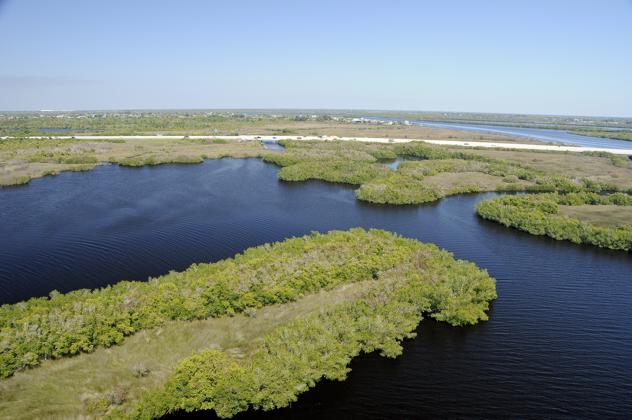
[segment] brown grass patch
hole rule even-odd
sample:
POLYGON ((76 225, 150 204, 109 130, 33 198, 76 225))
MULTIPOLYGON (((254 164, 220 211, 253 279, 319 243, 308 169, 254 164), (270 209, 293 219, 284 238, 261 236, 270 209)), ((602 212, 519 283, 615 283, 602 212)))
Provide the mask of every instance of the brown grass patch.
POLYGON ((632 207, 628 206, 606 205, 580 205, 576 206, 560 206, 560 213, 569 217, 599 226, 606 227, 613 227, 625 225, 632 225, 632 207))
MULTIPOLYGON (((595 181, 613 184, 625 189, 632 188, 632 160, 626 167, 615 166, 609 158, 573 153, 521 151, 492 150, 472 150, 467 152, 498 159, 511 161, 527 165, 532 168, 552 174, 562 175, 577 178, 587 177, 595 181)), ((449 148, 453 151, 463 151, 463 148, 449 148)))
POLYGON ((503 182, 501 177, 494 176, 479 172, 461 172, 457 173, 449 172, 444 172, 438 174, 426 177, 423 180, 424 184, 440 190, 445 193, 458 189, 462 189, 466 187, 476 187, 483 191, 495 191, 503 182))
POLYGON ((221 349, 238 358, 254 350, 263 336, 275 327, 298 317, 333 306, 342 302, 355 299, 362 295, 374 282, 367 281, 344 285, 334 290, 321 292, 307 296, 295 302, 262 308, 248 315, 244 314, 232 317, 216 318, 186 322, 171 322, 161 327, 140 332, 128 338, 121 345, 106 349, 101 348, 92 353, 42 363, 38 368, 17 373, 12 377, 0 382, 0 418, 23 418, 46 417, 64 418, 86 415, 89 403, 124 391, 126 401, 135 400, 148 389, 161 385, 166 379, 178 361, 197 351, 213 348, 221 349))

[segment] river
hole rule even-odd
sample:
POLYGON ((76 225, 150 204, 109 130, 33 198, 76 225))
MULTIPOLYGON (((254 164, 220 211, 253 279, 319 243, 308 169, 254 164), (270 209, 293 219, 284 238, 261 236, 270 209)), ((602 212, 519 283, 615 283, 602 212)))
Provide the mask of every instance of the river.
POLYGON ((489 321, 469 328, 456 328, 428 320, 421 323, 418 337, 405 343, 403 356, 391 361, 372 354, 356 358, 347 382, 321 383, 289 408, 260 416, 318 418, 359 416, 364 418, 463 417, 624 417, 632 412, 632 259, 629 253, 597 249, 525 234, 476 217, 473 204, 494 194, 463 195, 444 199, 431 205, 394 207, 364 204, 355 200, 352 188, 318 182, 286 183, 276 180, 277 167, 255 159, 221 159, 197 165, 164 165, 156 167, 124 168, 113 165, 82 173, 67 173, 32 181, 29 186, 0 189, 0 301, 6 303, 44 295, 54 289, 63 291, 104 286, 122 279, 145 279, 174 269, 181 270, 194 262, 216 261, 256 245, 318 230, 345 229, 355 226, 382 228, 443 247, 487 269, 496 278, 499 298, 493 303, 489 321))
MULTIPOLYGON (((426 120, 407 120, 409 123, 432 127, 449 128, 473 132, 498 134, 528 138, 547 142, 578 146, 620 149, 632 149, 632 141, 619 140, 574 134, 566 130, 535 128, 507 126, 491 124, 476 124, 428 121, 426 120)), ((378 117, 369 119, 385 121, 398 121, 403 122, 405 119, 397 118, 378 117)))

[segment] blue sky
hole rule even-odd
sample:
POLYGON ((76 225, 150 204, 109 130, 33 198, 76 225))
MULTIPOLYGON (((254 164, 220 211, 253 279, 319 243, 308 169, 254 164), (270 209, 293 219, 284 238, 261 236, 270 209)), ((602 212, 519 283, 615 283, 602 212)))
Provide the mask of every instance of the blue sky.
POLYGON ((0 110, 75 109, 195 108, 329 108, 394 109, 632 116, 632 0, 580 1, 270 1, 160 1, 0 0, 0 110))

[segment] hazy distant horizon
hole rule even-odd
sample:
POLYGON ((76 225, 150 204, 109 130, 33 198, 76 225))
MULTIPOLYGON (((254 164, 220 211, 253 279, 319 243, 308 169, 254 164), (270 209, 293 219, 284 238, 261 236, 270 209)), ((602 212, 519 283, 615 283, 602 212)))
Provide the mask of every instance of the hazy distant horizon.
POLYGON ((194 109, 279 109, 442 110, 432 112, 458 112, 539 115, 632 117, 632 2, 627 0, 534 2, 468 1, 422 2, 399 0, 390 2, 349 0, 306 3, 286 0, 256 1, 188 1, 180 4, 167 1, 104 2, 21 0, 0 0, 0 57, 0 109, 8 111, 75 110, 194 109))
POLYGON ((118 112, 201 112, 207 111, 214 112, 237 112, 241 111, 248 112, 253 112, 257 111, 266 113, 277 112, 281 113, 286 112, 298 113, 305 112, 328 113, 356 113, 365 112, 376 113, 380 112, 389 113, 450 114, 487 115, 525 116, 568 117, 608 119, 620 119, 625 120, 632 119, 632 116, 592 115, 563 114, 523 113, 501 112, 454 111, 438 110, 389 109, 336 108, 267 108, 263 107, 253 108, 233 108, 208 107, 204 108, 127 108, 62 109, 0 110, 0 113, 57 113, 118 112))

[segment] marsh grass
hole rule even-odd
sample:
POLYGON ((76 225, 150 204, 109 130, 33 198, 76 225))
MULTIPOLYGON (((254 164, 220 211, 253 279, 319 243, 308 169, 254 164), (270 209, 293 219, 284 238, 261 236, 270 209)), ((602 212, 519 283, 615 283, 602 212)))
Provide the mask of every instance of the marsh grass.
POLYGON ((578 244, 588 244, 604 248, 628 251, 632 250, 632 222, 630 218, 632 205, 632 195, 623 193, 603 194, 583 191, 576 193, 560 194, 556 193, 534 194, 515 196, 505 196, 479 202, 476 207, 479 216, 534 235, 544 235, 559 240, 566 240, 578 244))
POLYGON ((220 349, 239 359, 252 352, 260 343, 260 339, 275 327, 307 314, 321 311, 345 301, 351 301, 364 293, 374 281, 368 280, 309 295, 291 303, 260 308, 250 315, 242 314, 230 317, 180 322, 169 322, 160 327, 141 332, 129 338, 121 345, 70 358, 44 362, 39 368, 19 372, 9 379, 0 382, 0 418, 75 417, 79 414, 90 415, 91 402, 98 401, 118 390, 125 390, 126 399, 121 406, 137 399, 147 390, 160 386, 171 373, 177 362, 195 352, 207 349, 220 349), (144 375, 138 375, 138 371, 145 369, 149 372, 144 375))
MULTIPOLYGON (((479 172, 461 172, 457 173, 449 172, 444 172, 424 178, 424 183, 429 186, 437 189, 446 195, 450 195, 460 193, 473 192, 496 191, 503 187, 507 186, 503 184, 505 178, 486 174, 479 172)), ((524 186, 530 184, 524 181, 524 186)))
POLYGON ((632 225, 632 206, 602 205, 587 205, 567 206, 563 205, 559 207, 560 213, 569 217, 583 221, 597 226, 612 227, 627 225, 632 225))
MULTIPOLYGON (((623 190, 632 189, 632 161, 624 157, 603 153, 583 153, 526 151, 481 149, 467 151, 470 153, 481 156, 524 165, 546 174, 563 176, 574 179, 588 178, 595 181, 614 185, 623 190)), ((462 151, 462 149, 449 148, 453 151, 462 151)))
POLYGON ((75 417, 81 413, 88 416, 91 402, 98 401, 119 389, 126 391, 124 405, 137 399, 144 391, 162 385, 178 361, 195 352, 207 349, 220 349, 239 359, 252 352, 259 344, 262 337, 277 326, 310 313, 318 312, 362 295, 373 282, 368 281, 345 285, 333 290, 316 293, 290 303, 261 308, 251 315, 242 314, 231 317, 183 322, 170 322, 160 327, 140 332, 127 340, 121 345, 70 358, 45 362, 36 369, 23 371, 0 383, 0 418, 60 418, 75 417), (138 370, 148 370, 145 375, 137 375, 138 370))
POLYGON ((261 156, 264 150, 258 142, 241 142, 213 139, 202 142, 191 141, 187 139, 175 140, 152 139, 87 141, 75 140, 54 140, 13 139, 0 141, 0 186, 24 184, 32 179, 57 174, 64 171, 72 171, 92 169, 101 162, 117 163, 123 166, 134 167, 172 163, 192 164, 200 163, 205 159, 213 159, 227 157, 243 158, 261 156))

